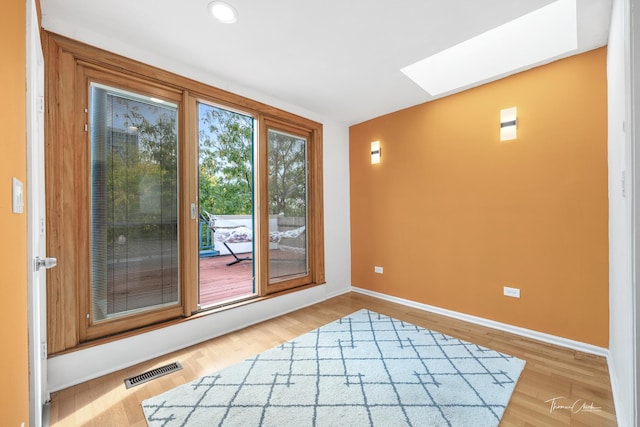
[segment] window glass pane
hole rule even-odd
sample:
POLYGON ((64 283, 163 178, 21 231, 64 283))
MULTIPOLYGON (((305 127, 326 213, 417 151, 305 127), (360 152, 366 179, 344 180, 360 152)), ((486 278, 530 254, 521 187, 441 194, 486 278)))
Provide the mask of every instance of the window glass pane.
POLYGON ((92 320, 96 322, 179 302, 179 284, 178 253, 177 126, 178 108, 174 104, 93 83, 90 88, 91 190, 91 292, 92 320))
POLYGON ((270 129, 268 133, 268 185, 269 217, 269 274, 270 282, 285 279, 289 276, 306 275, 308 271, 308 258, 306 226, 307 222, 307 142, 305 138, 270 129))
POLYGON ((212 307, 234 300, 247 298, 255 295, 254 276, 254 178, 254 157, 255 119, 245 114, 203 103, 198 103, 199 165, 199 196, 200 218, 199 243, 199 303, 201 307, 212 307))

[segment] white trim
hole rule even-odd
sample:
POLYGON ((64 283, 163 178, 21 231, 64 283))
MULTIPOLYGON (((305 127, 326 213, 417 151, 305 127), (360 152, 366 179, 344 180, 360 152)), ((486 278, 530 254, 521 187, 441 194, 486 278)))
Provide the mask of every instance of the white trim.
POLYGON ((527 338, 591 354, 608 358, 609 353, 608 349, 590 344, 577 341, 507 324, 438 307, 384 294, 356 287, 351 287, 352 291, 410 307, 415 308, 482 326, 503 331, 527 338))
MULTIPOLYGON (((632 274, 631 293, 631 309, 632 321, 631 328, 632 350, 630 372, 632 376, 632 386, 629 413, 624 417, 631 417, 630 424, 640 425, 640 384, 640 314, 637 309, 640 304, 640 293, 638 289, 640 282, 640 269, 638 265, 638 257, 640 249, 640 174, 638 170, 640 163, 640 104, 640 77, 638 73, 640 69, 640 43, 637 43, 637 37, 640 32, 638 25, 640 24, 640 3, 636 0, 625 2, 624 19, 627 26, 625 34, 629 44, 628 51, 629 64, 628 69, 630 77, 627 82, 629 86, 628 95, 628 113, 627 134, 630 157, 629 173, 631 177, 631 201, 632 211, 631 230, 632 234, 631 263, 632 274)), ((614 404, 616 396, 614 392, 614 404)))
POLYGON ((342 288, 336 291, 329 293, 326 294, 325 299, 329 299, 343 295, 353 291, 354 290, 350 287, 345 287, 347 288, 342 288))
POLYGON ((615 366, 611 357, 607 357, 607 364, 608 368, 613 401, 616 412, 616 420, 619 427, 627 427, 624 415, 619 413, 618 412, 621 407, 620 404, 620 395, 615 366))
POLYGON ((46 271, 34 271, 33 264, 36 257, 43 258, 47 257, 44 224, 45 215, 44 174, 44 60, 40 36, 40 27, 35 0, 26 0, 26 9, 26 140, 27 192, 27 261, 25 267, 27 278, 28 310, 28 348, 29 370, 29 424, 34 427, 44 426, 44 405, 50 401, 47 380, 46 337, 46 271))

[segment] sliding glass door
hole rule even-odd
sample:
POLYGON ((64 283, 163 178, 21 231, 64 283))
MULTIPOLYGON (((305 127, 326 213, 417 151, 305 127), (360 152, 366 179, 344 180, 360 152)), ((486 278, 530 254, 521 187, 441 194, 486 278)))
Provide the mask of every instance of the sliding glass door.
POLYGON ((47 33, 47 143, 45 149, 48 249, 58 255, 59 265, 47 275, 48 348, 51 355, 72 350, 89 341, 106 339, 188 317, 204 310, 265 298, 324 283, 324 247, 322 177, 322 124, 282 110, 47 33))
POLYGON ((91 203, 91 323, 95 324, 125 316, 180 303, 178 232, 178 186, 177 163, 178 145, 177 128, 178 106, 172 103, 97 83, 90 83, 90 109, 91 203))

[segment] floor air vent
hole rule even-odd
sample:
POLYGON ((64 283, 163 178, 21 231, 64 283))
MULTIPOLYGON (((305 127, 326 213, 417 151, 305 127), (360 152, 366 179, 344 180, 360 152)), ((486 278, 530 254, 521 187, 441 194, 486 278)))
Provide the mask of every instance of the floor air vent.
POLYGON ((127 389, 149 381, 175 371, 181 370, 183 368, 179 362, 173 362, 173 363, 157 368, 151 370, 135 376, 125 379, 124 382, 127 389))

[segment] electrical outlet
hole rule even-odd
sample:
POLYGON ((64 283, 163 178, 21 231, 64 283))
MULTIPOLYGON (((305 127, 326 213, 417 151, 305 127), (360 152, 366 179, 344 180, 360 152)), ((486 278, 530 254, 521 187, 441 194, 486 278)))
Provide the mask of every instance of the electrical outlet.
POLYGON ((507 296, 515 298, 520 298, 520 289, 516 288, 506 287, 505 285, 504 290, 504 296, 507 296))
POLYGON ((383 274, 383 267, 379 266, 374 266, 374 272, 378 274, 383 274))

